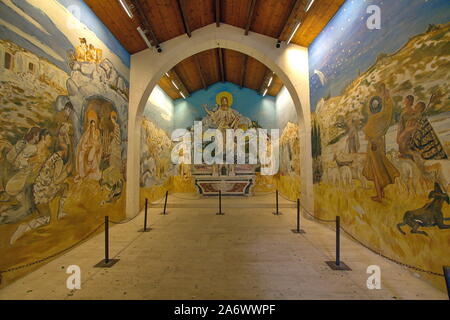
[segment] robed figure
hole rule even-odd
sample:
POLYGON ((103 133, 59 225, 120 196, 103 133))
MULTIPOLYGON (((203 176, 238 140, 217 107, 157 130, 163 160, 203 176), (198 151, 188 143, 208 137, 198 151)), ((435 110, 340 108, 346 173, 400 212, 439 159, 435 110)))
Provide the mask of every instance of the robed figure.
POLYGON ((393 112, 393 103, 388 91, 383 83, 377 90, 378 95, 371 98, 369 108, 370 109, 368 121, 364 128, 364 132, 368 141, 366 162, 363 171, 363 175, 369 180, 374 182, 377 195, 371 199, 380 203, 384 197, 384 187, 395 182, 395 178, 399 176, 399 172, 389 160, 386 156, 386 149, 385 136, 392 120, 393 112))

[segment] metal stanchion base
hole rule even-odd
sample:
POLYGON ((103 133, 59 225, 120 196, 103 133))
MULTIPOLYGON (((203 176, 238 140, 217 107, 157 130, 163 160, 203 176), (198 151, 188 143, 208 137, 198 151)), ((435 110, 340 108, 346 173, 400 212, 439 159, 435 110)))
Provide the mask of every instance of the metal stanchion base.
POLYGON ((167 215, 170 213, 166 211, 166 213, 162 212, 161 211, 160 215, 167 215))
POLYGON ((141 229, 137 232, 148 232, 152 230, 152 228, 147 228, 145 231, 144 228, 141 229))
POLYGON ((225 215, 225 213, 223 211, 222 213, 218 212, 218 213, 215 214, 218 215, 225 215))
POLYGON ((444 266, 443 268, 445 280, 446 280, 446 284, 449 298, 450 300, 450 266, 444 266))
POLYGON ((271 213, 274 215, 281 215, 284 213, 280 212, 276 213, 278 212, 276 212, 271 213))
POLYGON ((341 261, 339 265, 336 265, 336 261, 327 261, 325 262, 332 270, 343 271, 351 271, 352 269, 345 264, 345 263, 341 261))
POLYGON ((99 263, 94 266, 96 268, 110 268, 116 264, 120 259, 108 259, 110 260, 106 263, 105 259, 104 259, 99 262, 99 263))
POLYGON ((302 229, 298 230, 296 229, 292 229, 291 231, 296 234, 302 234, 307 233, 302 229))

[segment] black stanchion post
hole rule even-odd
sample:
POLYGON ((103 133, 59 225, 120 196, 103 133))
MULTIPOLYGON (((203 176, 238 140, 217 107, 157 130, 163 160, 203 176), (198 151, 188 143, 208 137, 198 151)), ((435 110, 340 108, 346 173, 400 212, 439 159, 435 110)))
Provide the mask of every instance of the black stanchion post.
POLYGON ((148 209, 148 200, 146 197, 145 201, 145 205, 144 220, 144 232, 148 231, 147 230, 147 225, 148 209))
POLYGON ((301 200, 297 199, 297 229, 292 230, 293 233, 301 234, 306 232, 300 228, 300 201, 301 200))
POLYGON ((151 228, 147 228, 148 216, 148 200, 149 199, 145 198, 144 216, 144 225, 143 229, 139 230, 139 232, 147 232, 151 230, 151 228))
POLYGON ((222 212, 222 208, 221 195, 221 190, 219 190, 219 212, 215 214, 218 215, 224 215, 224 212, 222 212))
POLYGON ((108 264, 109 262, 109 217, 107 216, 105 216, 105 223, 104 221, 105 227, 105 232, 104 230, 105 238, 105 263, 108 264))
POLYGON ((336 270, 349 271, 351 270, 345 263, 340 261, 340 216, 336 216, 336 252, 335 261, 328 261, 326 262, 332 270, 336 270))
POLYGON ((165 196, 164 209, 162 215, 166 215, 167 214, 166 210, 167 206, 168 195, 168 191, 167 190, 165 196))
POLYGON ((105 244, 104 248, 105 250, 105 256, 104 260, 102 260, 94 267, 105 268, 109 268, 111 267, 119 261, 119 259, 109 259, 109 217, 105 216, 104 224, 105 244))
POLYGON ((443 267, 444 275, 445 279, 448 293, 449 299, 450 301, 450 266, 445 266, 443 267))
POLYGON ((276 211, 272 213, 275 215, 279 215, 282 213, 280 212, 279 211, 279 193, 277 188, 276 193, 276 211))
POLYGON ((337 216, 336 219, 336 265, 339 266, 340 264, 340 216, 337 216))

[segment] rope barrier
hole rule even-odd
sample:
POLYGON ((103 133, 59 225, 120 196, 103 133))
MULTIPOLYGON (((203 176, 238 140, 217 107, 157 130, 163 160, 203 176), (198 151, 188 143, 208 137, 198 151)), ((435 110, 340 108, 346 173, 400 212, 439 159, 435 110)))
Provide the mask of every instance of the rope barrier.
POLYGON ((271 195, 276 193, 276 191, 272 191, 274 192, 259 193, 250 195, 253 197, 257 197, 271 195))
POLYGON ((102 227, 104 226, 104 223, 99 224, 94 230, 90 232, 84 237, 70 246, 44 258, 42 258, 33 262, 22 265, 4 270, 0 270, 0 284, 1 282, 2 274, 11 272, 26 268, 46 261, 58 256, 63 253, 72 249, 76 246, 85 241, 89 238, 102 227))
MULTIPOLYGON (((136 215, 131 218, 116 222, 117 221, 109 220, 110 223, 120 225, 120 224, 124 224, 129 222, 133 220, 140 215, 140 210, 136 215)), ((153 202, 150 204, 157 204, 161 202, 165 197, 161 197, 157 202, 153 202)))
POLYGON ((404 263, 400 262, 381 253, 371 248, 359 240, 341 226, 340 229, 355 241, 370 251, 384 258, 401 266, 406 267, 413 270, 433 275, 437 276, 441 276, 444 277, 444 275, 442 274, 427 270, 414 266, 404 263))
POLYGON ((196 197, 198 198, 187 198, 176 196, 175 194, 171 194, 171 197, 183 200, 190 200, 194 201, 192 200, 198 200, 202 198, 198 196, 196 197))
MULTIPOLYGON (((380 252, 378 252, 362 242, 355 237, 341 226, 340 225, 340 229, 356 242, 358 243, 370 251, 384 258, 401 266, 406 267, 413 270, 429 274, 432 275, 445 277, 444 276, 443 274, 427 270, 398 261, 385 255, 380 252)), ((336 222, 336 220, 327 220, 316 217, 315 215, 310 212, 303 206, 302 206, 300 202, 300 205, 304 212, 309 216, 316 220, 327 223, 336 222)), ((281 196, 285 199, 289 201, 293 201, 284 196, 280 193, 281 196)))
MULTIPOLYGON (((0 285, 1 283, 3 274, 6 273, 12 272, 39 264, 56 257, 63 253, 72 249, 88 239, 104 225, 104 223, 101 223, 93 230, 81 239, 76 242, 70 246, 46 257, 40 259, 33 262, 22 265, 4 270, 0 270, 0 285)), ((439 273, 427 270, 414 266, 404 263, 398 261, 385 255, 380 252, 378 252, 365 244, 343 228, 341 225, 340 229, 352 239, 359 244, 370 251, 392 262, 404 267, 420 272, 436 276, 444 277, 444 274, 439 273)), ((336 220, 328 220, 317 218, 314 214, 310 212, 300 203, 300 205, 303 210, 307 215, 316 220, 327 223, 336 222, 336 220)), ((114 224, 123 224, 131 221, 135 219, 140 213, 140 212, 133 217, 122 221, 116 222, 110 220, 108 221, 114 224)), ((288 201, 292 202, 296 202, 286 197, 280 192, 281 197, 288 201)), ((161 197, 158 202, 162 201, 166 197, 161 197)), ((183 199, 174 195, 171 195, 176 198, 183 199)), ((264 195, 276 193, 275 192, 271 192, 264 195)), ((199 200, 197 199, 184 199, 187 200, 199 200)))
MULTIPOLYGON (((330 220, 322 219, 317 217, 312 213, 307 210, 300 202, 300 206, 307 215, 316 220, 319 221, 327 223, 334 223, 337 221, 335 220, 330 220)), ((281 197, 288 201, 292 202, 296 202, 296 200, 290 200, 289 198, 285 196, 280 192, 281 197)))

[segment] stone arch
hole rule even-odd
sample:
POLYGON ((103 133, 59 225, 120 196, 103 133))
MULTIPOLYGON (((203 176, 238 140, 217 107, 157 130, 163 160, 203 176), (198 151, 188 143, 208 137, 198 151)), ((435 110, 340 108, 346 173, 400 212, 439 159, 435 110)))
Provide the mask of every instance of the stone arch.
POLYGON ((129 141, 128 146, 127 187, 127 216, 133 216, 139 211, 139 159, 140 125, 147 100, 159 80, 165 73, 183 60, 197 53, 207 50, 217 48, 229 49, 243 53, 260 61, 277 74, 289 92, 296 108, 298 118, 302 169, 301 201, 308 210, 313 210, 313 191, 311 145, 311 130, 309 104, 309 84, 308 49, 293 44, 276 49, 274 39, 263 35, 251 33, 248 37, 243 34, 242 29, 227 25, 222 25, 219 29, 213 24, 194 31, 189 39, 185 34, 162 44, 163 51, 160 55, 153 50, 148 49, 132 56, 131 71, 131 80, 128 128, 129 141))

